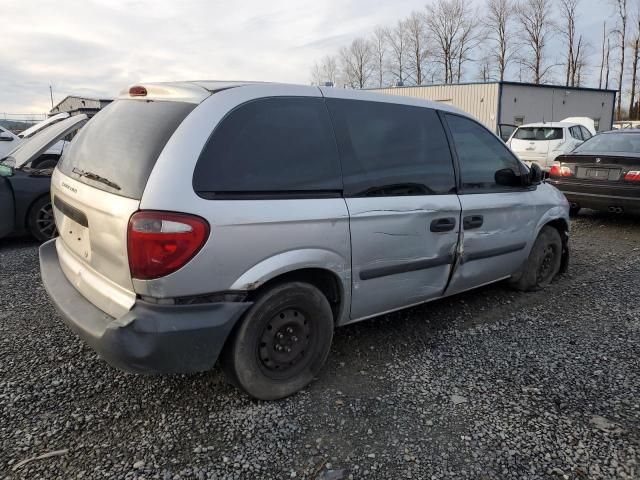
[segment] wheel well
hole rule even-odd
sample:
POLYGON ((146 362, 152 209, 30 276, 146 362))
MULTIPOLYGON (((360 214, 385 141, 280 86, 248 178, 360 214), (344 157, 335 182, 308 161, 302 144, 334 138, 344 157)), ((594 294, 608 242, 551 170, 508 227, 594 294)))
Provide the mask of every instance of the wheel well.
POLYGON ((560 218, 549 222, 544 226, 550 226, 556 229, 560 235, 562 243, 562 256, 560 269, 560 273, 564 273, 567 271, 569 262, 569 226, 566 220, 560 218))
POLYGON ((325 296, 329 302, 333 313, 334 322, 338 320, 342 304, 343 296, 342 286, 338 277, 332 272, 324 269, 316 268, 306 268, 285 273, 271 279, 249 293, 249 300, 255 298, 263 291, 275 285, 283 283, 296 281, 308 283, 319 289, 325 296))

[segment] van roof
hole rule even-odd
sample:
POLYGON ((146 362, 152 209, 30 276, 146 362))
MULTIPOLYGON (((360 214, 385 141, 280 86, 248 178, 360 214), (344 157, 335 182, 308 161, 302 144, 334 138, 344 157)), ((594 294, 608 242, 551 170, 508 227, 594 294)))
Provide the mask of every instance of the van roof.
MULTIPOLYGON (((277 82, 205 80, 196 80, 192 81, 168 82, 141 82, 124 89, 120 93, 119 98, 137 98, 131 94, 131 89, 135 87, 144 87, 147 93, 139 98, 154 100, 166 100, 183 101, 193 103, 200 103, 214 93, 232 88, 247 86, 277 86, 296 85, 277 82)), ((438 110, 456 113, 464 116, 471 117, 469 114, 449 105, 402 95, 394 95, 375 92, 369 90, 305 85, 310 89, 318 89, 325 97, 360 100, 383 101, 401 104, 428 107, 438 110)))

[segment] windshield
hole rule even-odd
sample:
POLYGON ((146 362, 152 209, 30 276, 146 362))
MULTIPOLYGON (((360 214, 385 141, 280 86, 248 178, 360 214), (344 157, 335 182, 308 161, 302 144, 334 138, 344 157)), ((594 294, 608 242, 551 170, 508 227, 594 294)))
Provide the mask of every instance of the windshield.
POLYGON ((158 157, 168 141, 180 124, 195 107, 196 104, 172 101, 119 100, 112 103, 96 114, 78 134, 63 156, 58 167, 62 173, 93 187, 130 198, 141 198, 145 186, 158 157))
POLYGON ((576 148, 573 152, 586 153, 625 153, 640 154, 640 133, 613 133, 609 134, 603 134, 597 135, 588 140, 576 148))
POLYGON ((539 141, 561 140, 563 137, 563 128, 547 127, 520 127, 515 133, 513 138, 518 140, 539 141))

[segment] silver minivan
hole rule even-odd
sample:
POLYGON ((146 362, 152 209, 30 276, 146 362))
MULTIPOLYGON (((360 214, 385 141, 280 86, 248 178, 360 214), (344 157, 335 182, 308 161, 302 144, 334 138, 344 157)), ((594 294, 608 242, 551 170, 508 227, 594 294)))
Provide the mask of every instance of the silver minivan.
POLYGON ((152 373, 194 372, 211 369, 218 359, 228 379, 257 399, 279 399, 302 389, 319 373, 330 350, 334 328, 506 279, 522 291, 546 287, 568 265, 568 203, 558 190, 542 181, 539 167, 526 168, 496 136, 471 117, 448 106, 405 97, 334 88, 259 83, 199 82, 134 85, 87 123, 68 148, 53 175, 51 191, 59 237, 40 248, 41 273, 47 291, 66 323, 110 364, 129 371, 152 373))

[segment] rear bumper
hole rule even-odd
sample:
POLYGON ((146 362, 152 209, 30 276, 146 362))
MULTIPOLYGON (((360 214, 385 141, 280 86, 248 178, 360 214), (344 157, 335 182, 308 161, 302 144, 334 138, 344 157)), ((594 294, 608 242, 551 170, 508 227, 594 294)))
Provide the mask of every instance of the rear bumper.
POLYGON ((110 364, 123 370, 140 373, 185 373, 208 370, 213 367, 234 325, 251 304, 246 302, 232 302, 190 305, 158 305, 138 300, 130 311, 117 320, 96 307, 79 293, 67 279, 60 266, 54 240, 42 244, 39 252, 42 279, 47 292, 66 324, 110 364))
POLYGON ((628 189, 612 188, 608 189, 604 187, 594 188, 587 188, 580 186, 576 188, 572 188, 574 185, 552 182, 565 196, 569 202, 577 204, 581 207, 607 211, 611 207, 619 207, 628 213, 640 214, 640 189, 632 190, 628 189))

